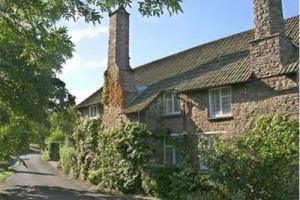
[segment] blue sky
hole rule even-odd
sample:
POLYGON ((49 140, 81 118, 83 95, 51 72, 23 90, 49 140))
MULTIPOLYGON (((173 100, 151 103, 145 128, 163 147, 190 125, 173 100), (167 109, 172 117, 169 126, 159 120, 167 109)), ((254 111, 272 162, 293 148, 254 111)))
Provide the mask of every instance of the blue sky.
MULTIPOLYGON (((252 0, 183 0, 182 7, 184 13, 170 16, 166 13, 160 17, 142 17, 135 6, 127 10, 130 14, 130 44, 129 50, 131 67, 134 68, 152 61, 193 47, 202 44, 224 37, 254 28, 252 0)), ((85 24, 82 18, 75 22, 70 21, 61 23, 68 27, 69 33, 76 46, 73 58, 64 65, 63 73, 58 75, 65 83, 71 94, 75 95, 77 104, 89 96, 103 85, 103 73, 107 66, 108 34, 109 20, 105 12, 100 24, 85 24)), ((282 0, 283 5, 284 19, 299 14, 299 0, 282 0)))

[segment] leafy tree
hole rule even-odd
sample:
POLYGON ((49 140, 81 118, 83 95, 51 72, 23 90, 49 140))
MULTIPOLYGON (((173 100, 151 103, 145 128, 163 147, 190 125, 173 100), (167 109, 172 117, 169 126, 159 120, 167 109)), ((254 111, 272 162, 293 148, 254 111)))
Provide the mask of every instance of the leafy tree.
MULTIPOLYGON (((14 138, 19 141, 15 143, 11 143, 11 149, 24 149, 28 144, 27 140, 20 141, 23 133, 26 129, 29 138, 33 138, 30 124, 39 124, 40 128, 46 124, 45 120, 50 111, 62 109, 70 104, 74 103, 74 98, 67 90, 64 83, 56 77, 57 73, 61 72, 62 65, 68 59, 72 57, 72 53, 74 49, 74 45, 68 36, 66 27, 58 27, 57 22, 62 19, 71 19, 75 20, 79 17, 84 17, 86 22, 100 22, 101 17, 100 13, 106 12, 110 13, 113 8, 120 6, 129 7, 133 2, 129 0, 34 0, 30 1, 24 0, 2 0, 0 3, 0 111, 0 122, 1 128, 0 143, 7 144, 6 141, 14 138), (8 134, 13 128, 15 133, 19 133, 19 135, 8 134)), ((181 10, 179 4, 181 0, 157 1, 152 1, 144 0, 136 2, 140 5, 139 11, 144 15, 150 16, 153 15, 160 16, 165 8, 169 13, 176 13, 181 10)), ((12 154, 13 152, 1 146, 3 154, 12 154)))
POLYGON ((68 107, 55 112, 52 112, 50 116, 49 117, 49 121, 51 125, 51 132, 61 132, 68 138, 72 137, 73 131, 77 123, 77 116, 76 111, 74 106, 70 106, 68 107))
POLYGON ((278 116, 270 117, 263 116, 258 119, 253 129, 247 134, 242 134, 241 136, 235 137, 229 140, 220 139, 210 150, 210 164, 209 168, 211 176, 217 185, 219 185, 223 194, 223 199, 227 196, 228 198, 238 194, 246 199, 290 199, 294 189, 298 188, 298 161, 299 157, 298 136, 298 122, 292 120, 288 120, 283 117, 278 116))

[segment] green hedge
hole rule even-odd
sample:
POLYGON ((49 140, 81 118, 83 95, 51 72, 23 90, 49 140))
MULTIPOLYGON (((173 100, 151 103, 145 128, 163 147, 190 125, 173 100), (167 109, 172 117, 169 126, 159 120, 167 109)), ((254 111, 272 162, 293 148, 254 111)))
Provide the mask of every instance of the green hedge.
POLYGON ((50 160, 54 161, 58 161, 59 160, 59 156, 60 152, 59 151, 60 147, 58 146, 61 145, 57 142, 53 142, 49 144, 49 153, 48 155, 50 160))
POLYGON ((179 170, 176 166, 172 165, 164 165, 150 164, 146 164, 148 165, 144 165, 142 172, 142 187, 145 193, 150 196, 162 198, 168 198, 170 193, 172 190, 171 185, 172 181, 170 177, 173 175, 171 174, 177 173, 179 170))
POLYGON ((124 193, 141 193, 141 170, 143 165, 148 162, 148 156, 151 151, 147 143, 147 140, 149 133, 145 125, 138 123, 127 123, 103 132, 99 137, 98 151, 99 159, 99 164, 97 170, 97 174, 101 177, 94 178, 94 180, 101 180, 99 183, 99 188, 106 190, 114 191, 124 193))
POLYGON ((60 148, 60 163, 62 168, 64 172, 64 173, 69 174, 71 167, 75 165, 76 163, 76 152, 74 147, 69 147, 65 146, 60 148))

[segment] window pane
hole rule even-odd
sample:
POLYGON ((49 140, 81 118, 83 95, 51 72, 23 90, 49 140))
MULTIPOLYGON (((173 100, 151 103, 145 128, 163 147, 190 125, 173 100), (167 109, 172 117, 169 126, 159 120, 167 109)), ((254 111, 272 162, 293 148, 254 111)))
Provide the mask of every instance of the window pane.
POLYGON ((173 164, 173 147, 166 147, 165 150, 165 157, 166 155, 165 160, 166 164, 173 164))
POLYGON ((179 112, 180 110, 180 100, 177 98, 176 97, 174 94, 174 112, 179 112))
POLYGON ((92 110, 92 117, 96 116, 95 115, 95 107, 93 105, 92 110))
POLYGON ((222 100, 222 108, 223 114, 230 114, 231 112, 231 103, 230 96, 226 96, 228 97, 223 97, 222 100))
POLYGON ((164 104, 165 114, 172 114, 180 112, 180 101, 176 96, 174 93, 170 92, 164 94, 164 104))
POLYGON ((165 93, 165 99, 168 100, 172 100, 172 93, 168 92, 169 93, 165 93))
POLYGON ((230 89, 231 91, 230 87, 226 88, 222 88, 222 92, 221 90, 222 96, 230 96, 230 89))
POLYGON ((89 107, 89 117, 92 117, 92 113, 93 111, 92 107, 89 107))
POLYGON ((220 101, 219 90, 212 90, 214 91, 210 91, 210 98, 211 112, 210 112, 212 116, 216 116, 216 115, 220 114, 220 101))
POLYGON ((99 106, 98 104, 97 106, 94 107, 96 107, 95 116, 99 116, 100 115, 99 106))
POLYGON ((166 114, 171 113, 172 113, 172 101, 170 100, 166 100, 165 103, 165 110, 166 114))

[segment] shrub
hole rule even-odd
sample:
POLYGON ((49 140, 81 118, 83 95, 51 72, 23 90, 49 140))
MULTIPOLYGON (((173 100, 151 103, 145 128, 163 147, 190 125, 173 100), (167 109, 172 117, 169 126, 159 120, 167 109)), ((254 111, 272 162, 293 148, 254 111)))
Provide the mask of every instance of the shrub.
POLYGON ((182 157, 178 172, 173 174, 170 178, 172 182, 171 181, 171 185, 172 191, 171 189, 170 195, 171 199, 183 199, 192 198, 194 193, 201 193, 206 192, 206 195, 210 195, 207 193, 211 188, 208 183, 208 177, 207 173, 199 170, 199 165, 197 153, 197 137, 195 134, 185 133, 182 137, 182 143, 180 148, 181 152, 181 157, 182 157))
POLYGON ((102 179, 101 170, 94 170, 90 171, 90 172, 87 178, 88 181, 93 184, 96 185, 100 183, 102 179))
POLYGON ((73 147, 69 147, 65 146, 60 148, 60 164, 62 168, 64 173, 69 174, 71 167, 75 165, 76 161, 76 157, 75 148, 73 147))
POLYGON ((292 190, 298 187, 298 160, 299 156, 298 137, 298 122, 292 120, 288 120, 281 116, 267 117, 263 116, 258 119, 253 129, 247 134, 243 134, 228 141, 221 139, 210 151, 211 157, 210 172, 213 179, 225 188, 222 192, 229 198, 232 196, 242 195, 247 199, 291 199, 292 190))
POLYGON ((93 119, 91 120, 85 121, 78 124, 74 131, 73 136, 76 142, 76 149, 78 157, 77 159, 78 161, 77 166, 80 170, 83 179, 86 179, 88 175, 91 170, 95 170, 98 160, 97 150, 98 144, 98 138, 102 131, 102 127, 101 120, 97 119, 93 119))
POLYGON ((141 174, 142 166, 147 163, 150 150, 147 144, 147 139, 149 134, 146 127, 142 124, 138 123, 130 123, 126 124, 122 124, 119 126, 109 130, 104 131, 99 137, 99 144, 98 148, 99 160, 99 165, 98 170, 102 177, 98 179, 102 181, 99 184, 99 188, 112 190, 123 193, 139 193, 141 190, 141 174))
POLYGON ((49 149, 48 153, 49 153, 48 155, 50 160, 55 161, 59 160, 59 156, 60 152, 59 153, 60 145, 60 144, 56 142, 53 142, 49 144, 49 149))
POLYGON ((164 165, 146 164, 148 165, 144 165, 142 172, 142 186, 143 190, 147 195, 155 197, 164 198, 168 198, 172 190, 171 185, 172 184, 171 175, 179 170, 177 166, 171 165, 164 165))

